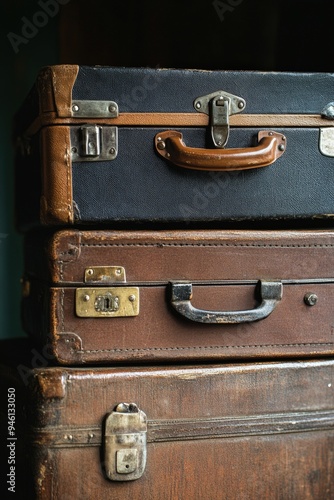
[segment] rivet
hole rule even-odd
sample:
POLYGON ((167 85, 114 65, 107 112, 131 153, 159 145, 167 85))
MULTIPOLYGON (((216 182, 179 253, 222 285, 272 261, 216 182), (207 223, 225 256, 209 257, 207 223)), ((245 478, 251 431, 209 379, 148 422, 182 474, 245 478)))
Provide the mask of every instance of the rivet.
POLYGON ((285 150, 285 146, 282 144, 280 144, 278 148, 280 151, 284 151, 285 150))
POLYGON ((317 303, 318 299, 318 296, 314 293, 310 292, 310 293, 305 294, 304 299, 305 304, 309 306, 313 306, 317 303))
POLYGON ((163 141, 159 141, 157 144, 157 148, 160 150, 164 150, 166 146, 165 142, 163 141))
POLYGON ((222 146, 223 142, 222 141, 218 141, 217 144, 220 146, 222 146))
POLYGON ((115 275, 121 275, 122 271, 121 269, 116 269, 115 273, 117 274, 115 275))
POLYGON ((114 112, 116 108, 115 105, 111 105, 110 104, 109 109, 110 112, 114 112))
POLYGON ((90 296, 88 295, 84 295, 83 297, 83 301, 88 302, 90 300, 90 296))
POLYGON ((76 104, 75 103, 72 107, 72 111, 74 112, 78 112, 79 110, 79 106, 76 104))
POLYGON ((268 134, 269 136, 273 136, 273 132, 269 132, 268 134))
POLYGON ((76 147, 72 147, 71 150, 73 153, 77 153, 77 148, 76 147))
POLYGON ((244 108, 244 104, 245 105, 243 101, 239 101, 238 105, 239 109, 240 109, 244 108))
POLYGON ((119 403, 115 409, 116 412, 124 413, 128 412, 129 408, 129 404, 127 403, 119 403))
POLYGON ((201 103, 199 102, 197 102, 195 106, 198 110, 199 109, 201 108, 201 103))
POLYGON ((88 275, 93 275, 94 272, 93 269, 88 269, 87 272, 88 275))
POLYGON ((136 299, 135 295, 131 294, 133 295, 131 295, 128 297, 129 301, 134 302, 136 299))
POLYGON ((115 152, 115 148, 110 148, 109 152, 110 154, 114 154, 115 152))

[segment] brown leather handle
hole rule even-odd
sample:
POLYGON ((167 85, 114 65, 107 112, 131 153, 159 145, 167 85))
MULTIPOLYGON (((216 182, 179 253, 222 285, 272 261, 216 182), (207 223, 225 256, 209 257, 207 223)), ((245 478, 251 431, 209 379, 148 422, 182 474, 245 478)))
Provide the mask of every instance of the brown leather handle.
POLYGON ((155 136, 155 146, 158 153, 162 156, 170 161, 174 164, 184 168, 199 170, 222 171, 244 170, 263 167, 271 164, 277 160, 284 152, 286 148, 286 137, 279 133, 272 131, 260 131, 258 134, 258 146, 247 148, 215 149, 193 148, 187 147, 182 140, 182 133, 173 130, 169 130, 160 133, 155 136))

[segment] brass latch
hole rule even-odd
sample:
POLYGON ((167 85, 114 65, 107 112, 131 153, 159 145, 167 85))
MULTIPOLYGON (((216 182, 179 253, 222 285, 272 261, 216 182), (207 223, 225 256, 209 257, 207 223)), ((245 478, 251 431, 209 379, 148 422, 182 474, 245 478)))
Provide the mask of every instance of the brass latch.
POLYGON ((147 419, 145 413, 139 409, 137 405, 133 403, 121 403, 116 406, 113 412, 107 416, 105 424, 105 440, 104 444, 105 456, 105 472, 109 480, 118 481, 129 481, 137 479, 141 477, 145 469, 146 463, 146 445, 147 419))
POLYGON ((235 114, 239 113, 245 109, 246 103, 243 98, 233 95, 223 91, 219 91, 197 98, 194 102, 194 108, 198 111, 209 115, 210 119, 211 134, 214 146, 218 148, 223 148, 227 143, 229 135, 229 116, 235 114))
POLYGON ((80 287, 76 289, 76 314, 80 317, 124 317, 137 316, 139 313, 139 288, 132 286, 100 286, 103 285, 121 283, 125 283, 125 269, 120 266, 109 266, 99 267, 93 266, 86 269, 84 276, 85 283, 100 285, 95 287, 80 287))

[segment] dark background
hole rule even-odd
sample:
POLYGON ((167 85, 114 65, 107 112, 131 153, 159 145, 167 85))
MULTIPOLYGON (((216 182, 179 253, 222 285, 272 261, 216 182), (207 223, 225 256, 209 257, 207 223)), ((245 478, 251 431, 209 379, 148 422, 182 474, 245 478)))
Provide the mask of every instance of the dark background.
POLYGON ((334 47, 332 36, 334 5, 333 0, 171 0, 163 2, 124 0, 13 0, 1 3, 1 110, 0 227, 0 338, 23 336, 20 324, 20 279, 22 272, 22 236, 15 231, 13 177, 13 149, 11 137, 11 128, 14 114, 33 84, 38 71, 44 65, 67 63, 91 65, 133 66, 210 69, 309 72, 334 72, 334 47), (44 14, 47 7, 52 14, 44 14))

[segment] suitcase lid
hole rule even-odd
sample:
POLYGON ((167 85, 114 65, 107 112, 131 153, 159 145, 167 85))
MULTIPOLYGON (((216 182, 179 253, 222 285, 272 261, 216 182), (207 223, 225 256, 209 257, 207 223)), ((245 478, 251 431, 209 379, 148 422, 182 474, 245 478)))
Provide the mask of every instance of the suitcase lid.
POLYGON ((14 123, 14 136, 31 135, 46 125, 85 123, 92 120, 96 123, 113 124, 119 126, 206 126, 211 121, 209 106, 212 98, 226 93, 227 97, 232 96, 233 109, 229 108, 231 126, 283 126, 287 124, 297 126, 302 124, 326 126, 326 119, 333 119, 333 73, 308 73, 241 71, 213 71, 194 69, 107 67, 97 66, 55 65, 45 67, 41 69, 30 92, 15 116, 14 123), (306 119, 306 115, 314 115, 306 119))
MULTIPOLYGON (((194 364, 179 365, 100 367, 87 367, 83 368, 52 366, 47 351, 36 348, 27 338, 1 340, 0 374, 3 387, 14 387, 17 393, 17 405, 26 403, 26 413, 34 419, 34 428, 49 430, 51 435, 58 427, 64 441, 67 426, 79 432, 92 426, 100 427, 107 412, 111 411, 122 401, 135 401, 147 413, 148 419, 171 420, 187 420, 241 417, 245 418, 253 416, 274 413, 280 414, 318 409, 318 411, 332 410, 334 360, 277 361, 198 365, 194 364), (192 404, 180 404, 180 394, 183 401, 192 404), (24 395, 29 397, 24 401, 24 395)), ((91 444, 96 444, 96 437, 91 444)))
POLYGON ((126 283, 136 285, 164 285, 171 281, 189 280, 194 283, 256 283, 258 279, 284 280, 290 282, 304 280, 312 281, 333 280, 334 256, 334 232, 329 230, 282 230, 278 231, 266 230, 261 231, 251 230, 136 230, 119 231, 66 229, 57 231, 48 236, 44 232, 38 236, 34 234, 26 234, 24 246, 25 274, 30 278, 36 278, 47 283, 67 286, 119 284, 126 283))

